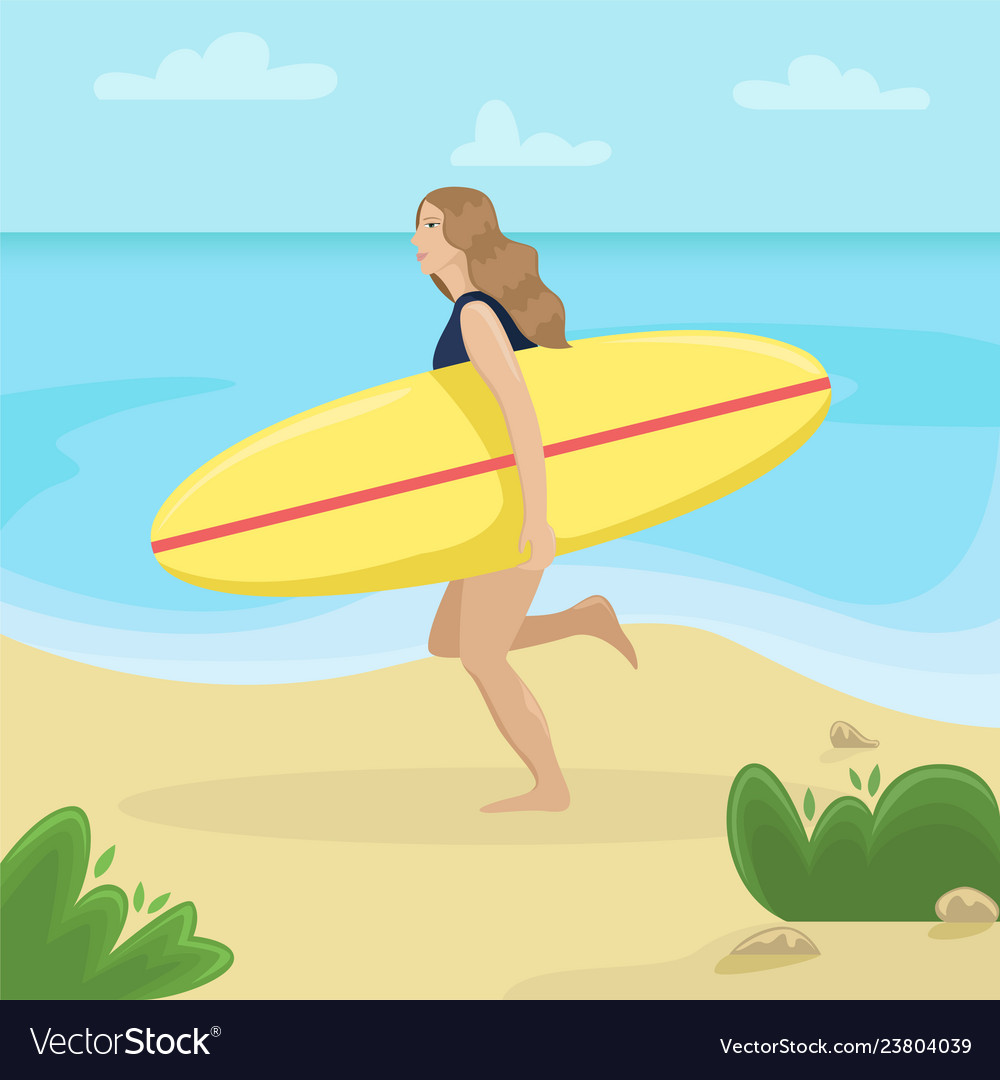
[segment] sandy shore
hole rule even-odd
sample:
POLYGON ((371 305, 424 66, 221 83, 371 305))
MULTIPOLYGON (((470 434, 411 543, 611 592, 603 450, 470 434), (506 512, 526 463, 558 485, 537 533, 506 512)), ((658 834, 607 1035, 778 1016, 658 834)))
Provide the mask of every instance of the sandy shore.
POLYGON ((781 923, 747 893, 734 868, 726 840, 725 809, 732 777, 755 760, 773 769, 797 801, 810 785, 820 812, 835 796, 850 793, 849 767, 865 776, 878 763, 884 784, 915 765, 940 762, 971 767, 1000 792, 1000 730, 952 725, 895 712, 828 689, 712 633, 682 627, 630 626, 640 671, 599 641, 577 638, 515 653, 511 660, 544 708, 575 801, 565 814, 482 815, 479 805, 528 789, 531 778, 497 732, 477 691, 457 661, 434 658, 331 681, 273 686, 225 686, 167 682, 94 668, 3 641, 2 851, 38 819, 62 805, 82 806, 93 826, 93 856, 116 843, 116 859, 105 881, 196 902, 200 933, 226 942, 237 956, 231 971, 189 996, 207 998, 855 998, 898 999, 995 998, 1000 929, 949 938, 933 923, 795 924, 819 945, 819 958, 742 970, 724 959, 735 944, 757 930, 781 923), (876 750, 832 750, 828 732, 841 719, 882 742, 876 750))

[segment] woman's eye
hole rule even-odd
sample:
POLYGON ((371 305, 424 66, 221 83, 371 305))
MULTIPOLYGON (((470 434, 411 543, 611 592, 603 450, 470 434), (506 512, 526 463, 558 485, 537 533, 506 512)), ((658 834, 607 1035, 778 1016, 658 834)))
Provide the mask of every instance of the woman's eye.
POLYGON ((425 227, 429 228, 436 227, 440 224, 438 223, 425 223, 425 227))

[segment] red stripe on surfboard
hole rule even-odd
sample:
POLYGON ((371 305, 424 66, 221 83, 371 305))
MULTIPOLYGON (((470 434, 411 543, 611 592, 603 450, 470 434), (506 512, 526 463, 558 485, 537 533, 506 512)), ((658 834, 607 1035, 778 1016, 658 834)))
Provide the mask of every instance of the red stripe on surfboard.
MULTIPOLYGON (((151 542, 153 552, 158 553, 372 501, 514 466, 514 454, 503 456, 452 468, 203 529, 151 542)), ((544 457, 550 457, 593 447, 722 415, 830 389, 829 378, 817 379, 587 435, 544 446, 544 457)))

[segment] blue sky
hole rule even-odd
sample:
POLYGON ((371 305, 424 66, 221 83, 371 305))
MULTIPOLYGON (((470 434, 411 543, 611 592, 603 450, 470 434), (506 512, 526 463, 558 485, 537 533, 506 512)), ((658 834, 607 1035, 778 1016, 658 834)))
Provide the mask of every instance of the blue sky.
POLYGON ((449 0, 117 2, 2 0, 2 228, 7 231, 406 231, 421 195, 438 186, 469 186, 489 193, 505 231, 998 231, 999 4, 988 0, 771 0, 641 0, 449 0))

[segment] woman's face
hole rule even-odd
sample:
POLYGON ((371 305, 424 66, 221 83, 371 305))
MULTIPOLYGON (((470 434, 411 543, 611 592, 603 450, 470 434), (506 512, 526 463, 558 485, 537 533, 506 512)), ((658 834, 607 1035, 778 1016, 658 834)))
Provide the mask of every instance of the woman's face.
POLYGON ((417 258, 420 262, 421 271, 425 275, 437 274, 445 267, 453 262, 464 258, 464 252, 449 245, 444 236, 443 227, 444 216, 441 210, 425 201, 421 206, 418 218, 417 229, 411 241, 417 248, 417 258))

